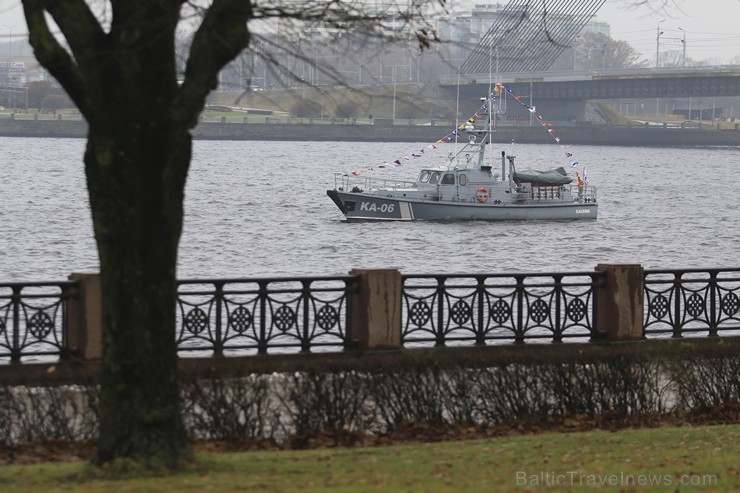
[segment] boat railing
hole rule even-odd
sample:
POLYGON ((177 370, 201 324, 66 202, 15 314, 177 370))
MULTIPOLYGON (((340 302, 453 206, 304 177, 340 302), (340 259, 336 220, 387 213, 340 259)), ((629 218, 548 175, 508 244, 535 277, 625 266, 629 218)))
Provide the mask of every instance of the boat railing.
POLYGON ((351 191, 356 187, 364 191, 375 189, 388 189, 392 190, 414 188, 416 187, 415 182, 389 178, 372 177, 364 175, 353 175, 345 173, 334 173, 335 189, 339 190, 351 191))
POLYGON ((588 185, 583 186, 571 185, 571 192, 578 202, 587 203, 593 203, 597 202, 597 187, 588 185))

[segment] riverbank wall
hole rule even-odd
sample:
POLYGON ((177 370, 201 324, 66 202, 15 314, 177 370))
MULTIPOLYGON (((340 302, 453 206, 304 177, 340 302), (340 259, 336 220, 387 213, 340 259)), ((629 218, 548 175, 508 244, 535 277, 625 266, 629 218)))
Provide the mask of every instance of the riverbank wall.
MULTIPOLYGON (((351 120, 312 120, 308 119, 280 120, 263 117, 251 117, 238 120, 201 121, 192 133, 196 139, 219 140, 304 141, 405 142, 435 142, 442 139, 455 129, 454 123, 437 121, 427 125, 398 124, 361 124, 351 120)), ((740 146, 740 129, 720 129, 715 126, 696 127, 640 124, 618 126, 565 122, 554 126, 561 143, 588 145, 681 147, 708 146, 740 146)), ((87 138, 87 123, 80 118, 68 119, 59 117, 55 119, 36 119, 0 118, 0 137, 64 138, 87 138)), ((534 126, 499 126, 493 138, 498 142, 537 143, 552 143, 555 138, 538 124, 534 126)))

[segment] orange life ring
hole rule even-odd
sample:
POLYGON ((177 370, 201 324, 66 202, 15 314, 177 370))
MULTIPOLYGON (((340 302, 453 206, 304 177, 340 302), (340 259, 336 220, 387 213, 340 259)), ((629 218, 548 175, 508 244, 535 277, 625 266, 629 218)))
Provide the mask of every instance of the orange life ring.
POLYGON ((489 193, 488 189, 484 187, 480 187, 479 189, 478 187, 476 194, 476 198, 478 202, 484 202, 488 201, 489 197, 489 193))

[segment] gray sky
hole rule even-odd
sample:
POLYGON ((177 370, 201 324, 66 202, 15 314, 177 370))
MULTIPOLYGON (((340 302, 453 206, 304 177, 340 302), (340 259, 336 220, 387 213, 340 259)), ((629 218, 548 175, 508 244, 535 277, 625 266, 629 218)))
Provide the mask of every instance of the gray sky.
MULTIPOLYGON (((659 22, 662 32, 660 44, 662 50, 682 50, 683 46, 680 40, 686 35, 687 56, 695 60, 714 60, 723 63, 740 63, 740 0, 608 0, 598 13, 597 19, 610 23, 612 37, 629 43, 651 62, 655 62, 657 29, 659 22), (666 8, 656 12, 654 8, 664 4, 666 8), (648 4, 634 8, 641 3, 648 4)), ((10 30, 7 26, 13 26, 13 37, 24 34, 26 30, 20 0, 0 0, 0 40, 6 40, 10 30)), ((505 0, 450 0, 450 5, 468 8, 476 4, 505 3, 505 0)))
POLYGON ((667 7, 657 12, 648 6, 627 9, 627 5, 638 3, 637 0, 608 0, 597 15, 597 19, 610 23, 612 38, 626 41, 644 56, 654 63, 656 52, 656 43, 658 23, 662 32, 660 43, 660 50, 682 50, 683 46, 680 40, 686 35, 687 57, 697 60, 718 59, 723 63, 740 63, 740 0, 652 0, 650 4, 657 6, 666 3, 667 7))

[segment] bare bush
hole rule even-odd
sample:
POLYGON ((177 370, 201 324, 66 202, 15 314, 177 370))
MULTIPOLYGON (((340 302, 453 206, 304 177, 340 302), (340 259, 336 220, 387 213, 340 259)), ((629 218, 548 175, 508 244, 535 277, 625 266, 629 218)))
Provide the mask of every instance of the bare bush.
POLYGON ((0 442, 5 444, 21 441, 88 440, 97 435, 98 427, 96 404, 97 389, 83 385, 44 387, 27 387, 21 386, 5 387, 0 390, 0 442))
POLYGON ((275 409, 269 375, 248 375, 236 378, 214 378, 204 379, 192 378, 182 383, 181 389, 185 424, 191 437, 207 439, 227 439, 236 440, 244 438, 263 438, 272 439, 278 427, 279 416, 275 409))
POLYGON ((367 388, 362 374, 350 371, 328 373, 308 372, 297 372, 288 379, 284 393, 281 397, 282 409, 290 418, 283 421, 292 424, 292 432, 298 436, 318 433, 326 431, 355 431, 363 428, 362 424, 367 415, 366 403, 368 399, 367 388))
POLYGON ((712 408, 728 403, 740 401, 740 356, 725 356, 721 357, 679 361, 669 367, 670 377, 677 387, 676 393, 680 409, 687 411, 693 411, 712 408))
MULTIPOLYGON (((272 444, 285 443, 294 448, 309 447, 318 436, 337 446, 362 442, 365 436, 423 433, 430 440, 452 427, 486 428, 523 419, 546 420, 574 416, 612 420, 637 419, 646 416, 703 412, 723 406, 736 406, 740 398, 740 358, 731 354, 678 360, 638 355, 592 362, 519 362, 484 366, 469 365, 388 367, 362 371, 341 370, 286 373, 227 375, 213 373, 184 377, 181 386, 184 420, 191 438, 217 440, 265 440, 272 444)), ((89 440, 97 434, 99 387, 92 384, 51 387, 0 387, 0 443, 41 440, 89 440)))

